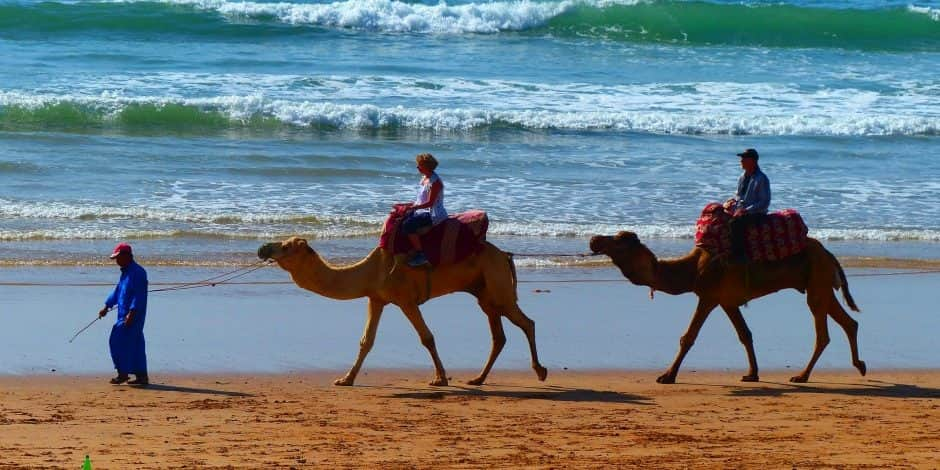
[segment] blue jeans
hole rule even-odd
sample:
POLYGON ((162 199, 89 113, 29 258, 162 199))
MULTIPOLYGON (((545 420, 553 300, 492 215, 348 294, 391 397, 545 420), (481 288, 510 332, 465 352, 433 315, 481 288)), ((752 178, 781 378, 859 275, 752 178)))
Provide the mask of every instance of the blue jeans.
POLYGON ((433 226, 430 212, 414 212, 408 216, 402 221, 401 226, 403 232, 408 235, 413 234, 423 228, 433 226))

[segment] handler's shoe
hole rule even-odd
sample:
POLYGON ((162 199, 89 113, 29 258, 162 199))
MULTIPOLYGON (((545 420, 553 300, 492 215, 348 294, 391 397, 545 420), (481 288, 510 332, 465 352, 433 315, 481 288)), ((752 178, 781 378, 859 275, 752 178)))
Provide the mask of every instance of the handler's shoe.
POLYGON ((109 382, 116 385, 121 384, 128 381, 130 377, 126 374, 119 374, 115 377, 109 380, 109 382))
POLYGON ((129 385, 133 385, 144 386, 149 385, 149 377, 145 374, 137 374, 134 380, 131 380, 127 382, 129 385))

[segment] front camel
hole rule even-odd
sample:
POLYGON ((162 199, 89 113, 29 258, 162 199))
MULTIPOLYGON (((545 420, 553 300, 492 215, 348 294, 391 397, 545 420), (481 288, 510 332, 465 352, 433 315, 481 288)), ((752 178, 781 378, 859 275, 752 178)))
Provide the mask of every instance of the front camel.
POLYGON ((418 306, 426 300, 455 292, 467 292, 476 297, 481 308, 487 316, 492 336, 492 346, 488 359, 479 375, 467 383, 480 386, 484 382, 506 341, 500 317, 504 316, 525 332, 530 347, 532 366, 540 380, 545 380, 548 371, 539 362, 536 348, 534 322, 522 312, 517 303, 515 270, 511 257, 488 242, 483 242, 482 250, 457 263, 431 269, 407 267, 404 262, 396 264, 396 257, 383 249, 376 248, 363 260, 348 266, 333 266, 317 254, 304 239, 294 237, 285 241, 263 244, 257 252, 261 259, 274 259, 279 266, 287 271, 298 286, 329 298, 340 300, 368 297, 367 318, 356 361, 345 376, 335 381, 336 385, 348 386, 353 384, 365 358, 373 345, 380 318, 385 306, 389 304, 397 305, 415 329, 423 345, 428 349, 435 368, 435 377, 430 385, 445 386, 448 380, 436 348, 434 338, 423 318, 418 306))
POLYGON ((791 378, 791 382, 803 383, 807 381, 817 360, 829 342, 827 315, 832 317, 843 329, 848 337, 853 364, 864 377, 867 365, 859 359, 857 343, 858 323, 847 314, 834 294, 834 289, 841 289, 847 304, 854 312, 858 309, 850 293, 843 269, 836 258, 815 239, 809 239, 804 251, 780 261, 755 263, 750 266, 729 264, 712 256, 707 250, 697 247, 683 257, 672 260, 660 260, 631 232, 620 232, 614 236, 595 236, 589 241, 592 252, 608 255, 625 277, 633 283, 675 295, 690 292, 696 293, 699 300, 687 331, 680 339, 680 349, 671 367, 656 380, 660 383, 674 383, 682 361, 692 346, 707 317, 715 307, 721 306, 730 320, 746 350, 749 366, 748 374, 743 377, 742 381, 757 381, 759 377, 751 333, 739 308, 750 300, 790 287, 806 294, 807 302, 813 316, 816 335, 815 347, 809 362, 801 373, 791 378))

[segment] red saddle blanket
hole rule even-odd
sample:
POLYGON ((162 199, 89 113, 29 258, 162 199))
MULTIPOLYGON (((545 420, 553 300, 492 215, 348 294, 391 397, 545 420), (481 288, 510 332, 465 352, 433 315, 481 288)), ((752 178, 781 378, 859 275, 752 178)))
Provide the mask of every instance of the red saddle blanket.
MULTIPOLYGON (((746 251, 750 261, 773 261, 783 259, 801 252, 806 247, 808 229, 799 213, 793 209, 786 209, 780 211, 769 213, 762 224, 749 226, 746 232, 746 251)), ((717 254, 728 254, 731 250, 731 232, 730 223, 733 216, 718 202, 706 205, 696 223, 695 245, 717 254)))
MULTIPOLYGON (((447 265, 459 262, 482 249, 488 227, 488 218, 486 212, 479 210, 471 210, 450 216, 420 236, 424 253, 432 266, 447 265)), ((390 213, 384 224, 378 247, 387 250, 391 250, 393 254, 408 253, 412 248, 409 238, 399 230, 408 205, 396 205, 390 213)))

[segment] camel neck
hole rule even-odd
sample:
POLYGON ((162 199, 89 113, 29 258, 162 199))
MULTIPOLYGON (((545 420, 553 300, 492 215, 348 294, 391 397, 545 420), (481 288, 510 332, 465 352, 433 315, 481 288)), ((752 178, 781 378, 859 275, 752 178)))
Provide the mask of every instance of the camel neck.
POLYGON ((680 258, 667 260, 656 260, 654 267, 654 279, 650 282, 649 286, 656 290, 676 295, 693 291, 697 270, 697 257, 694 252, 680 258))
POLYGON ((301 287, 329 298, 344 300, 359 298, 369 295, 368 289, 373 283, 368 281, 375 280, 377 252, 377 248, 364 259, 351 265, 343 266, 333 266, 315 252, 309 253, 303 261, 289 271, 296 284, 301 287))

